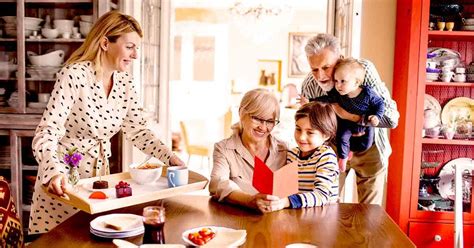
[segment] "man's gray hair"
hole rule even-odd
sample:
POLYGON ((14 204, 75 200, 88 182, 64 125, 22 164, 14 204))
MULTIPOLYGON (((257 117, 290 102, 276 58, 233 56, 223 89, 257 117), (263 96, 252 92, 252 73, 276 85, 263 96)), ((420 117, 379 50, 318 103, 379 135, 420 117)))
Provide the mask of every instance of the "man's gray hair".
POLYGON ((309 39, 305 47, 305 50, 306 56, 310 56, 315 55, 320 53, 323 49, 328 48, 334 52, 338 55, 340 54, 340 44, 338 38, 337 38, 331 34, 321 33, 309 39))

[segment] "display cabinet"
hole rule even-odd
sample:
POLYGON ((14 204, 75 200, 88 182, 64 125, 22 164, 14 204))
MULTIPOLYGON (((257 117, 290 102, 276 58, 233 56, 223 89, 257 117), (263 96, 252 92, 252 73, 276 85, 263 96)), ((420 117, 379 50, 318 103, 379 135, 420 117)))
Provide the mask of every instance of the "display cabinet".
POLYGON ((472 74, 469 64, 474 60, 474 34, 462 21, 461 17, 474 20, 474 1, 457 1, 462 8, 461 15, 439 15, 436 11, 435 5, 445 4, 445 1, 413 0, 402 0, 397 2, 397 18, 393 97, 397 103, 401 115, 399 126, 391 132, 391 142, 393 150, 389 165, 387 197, 387 211, 418 247, 452 247, 454 243, 454 165, 463 169, 463 199, 464 243, 465 247, 472 247, 474 243, 474 215, 472 189, 474 162, 474 138, 472 134, 472 123, 474 119, 474 81, 472 77, 454 76, 456 74, 472 74), (436 30, 438 22, 454 22, 454 30, 436 30), (443 52, 457 54, 461 57, 459 61, 450 62, 443 52), (438 58, 435 63, 427 63, 435 60, 432 56, 438 58))
MULTIPOLYGON (((112 9, 118 9, 118 1, 86 0, 12 0, 4 1, 0 0, 0 127, 0 175, 5 177, 9 181, 25 231, 27 230, 31 199, 38 165, 33 156, 31 144, 35 129, 39 122, 48 101, 56 79, 56 73, 68 58, 83 42, 94 21, 102 14, 112 9), (50 27, 54 28, 59 32, 45 30, 50 27)), ((121 133, 112 138, 112 156, 110 163, 112 172, 121 171, 121 133)))

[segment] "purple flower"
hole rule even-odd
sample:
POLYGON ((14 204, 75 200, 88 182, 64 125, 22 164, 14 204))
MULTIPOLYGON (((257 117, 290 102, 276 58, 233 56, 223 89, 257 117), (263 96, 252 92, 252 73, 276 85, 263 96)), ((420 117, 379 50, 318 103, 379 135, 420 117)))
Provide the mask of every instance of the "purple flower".
POLYGON ((73 149, 68 149, 66 154, 65 152, 63 160, 63 162, 72 167, 77 167, 82 157, 81 153, 77 151, 77 148, 71 148, 73 149))
POLYGON ((81 154, 77 152, 75 152, 75 153, 71 155, 70 160, 69 166, 70 165, 74 166, 72 167, 77 167, 79 163, 82 158, 81 154))

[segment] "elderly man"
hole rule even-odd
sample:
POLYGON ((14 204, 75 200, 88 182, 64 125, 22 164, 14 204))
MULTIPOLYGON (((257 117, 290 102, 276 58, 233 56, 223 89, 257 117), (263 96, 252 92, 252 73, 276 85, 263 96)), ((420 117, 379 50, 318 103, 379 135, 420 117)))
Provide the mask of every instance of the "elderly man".
MULTIPOLYGON (((360 59, 359 61, 363 66, 366 71, 363 85, 372 88, 384 101, 385 111, 375 132, 375 141, 373 146, 367 150, 362 152, 354 152, 352 157, 349 161, 345 171, 341 171, 340 178, 340 190, 343 190, 346 174, 352 168, 355 172, 359 202, 363 203, 376 204, 381 205, 383 200, 383 191, 388 162, 388 158, 391 153, 391 148, 389 142, 386 128, 395 128, 398 124, 399 114, 397 110, 396 104, 391 98, 389 91, 381 79, 374 65, 368 60, 360 59)), ((310 39, 305 46, 305 51, 312 71, 308 74, 303 83, 300 102, 305 103, 319 96, 324 95, 334 87, 333 74, 333 70, 339 58, 341 58, 339 40, 335 37, 329 34, 320 34, 310 39)), ((367 125, 367 116, 361 116, 348 113, 336 103, 332 105, 340 118, 352 121, 362 125, 367 125)))

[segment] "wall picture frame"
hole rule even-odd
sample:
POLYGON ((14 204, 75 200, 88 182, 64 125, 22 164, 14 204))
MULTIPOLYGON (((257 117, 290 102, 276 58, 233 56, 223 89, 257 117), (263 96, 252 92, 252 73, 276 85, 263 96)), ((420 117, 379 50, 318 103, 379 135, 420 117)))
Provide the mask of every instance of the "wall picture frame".
POLYGON ((259 87, 264 87, 269 88, 275 91, 281 91, 281 82, 282 66, 282 62, 283 61, 279 60, 259 59, 257 65, 259 78, 258 81, 259 87))
POLYGON ((307 75, 310 71, 310 69, 304 49, 308 40, 312 37, 318 33, 308 32, 293 32, 289 34, 289 47, 288 52, 289 50, 288 65, 288 77, 303 77, 307 75))

